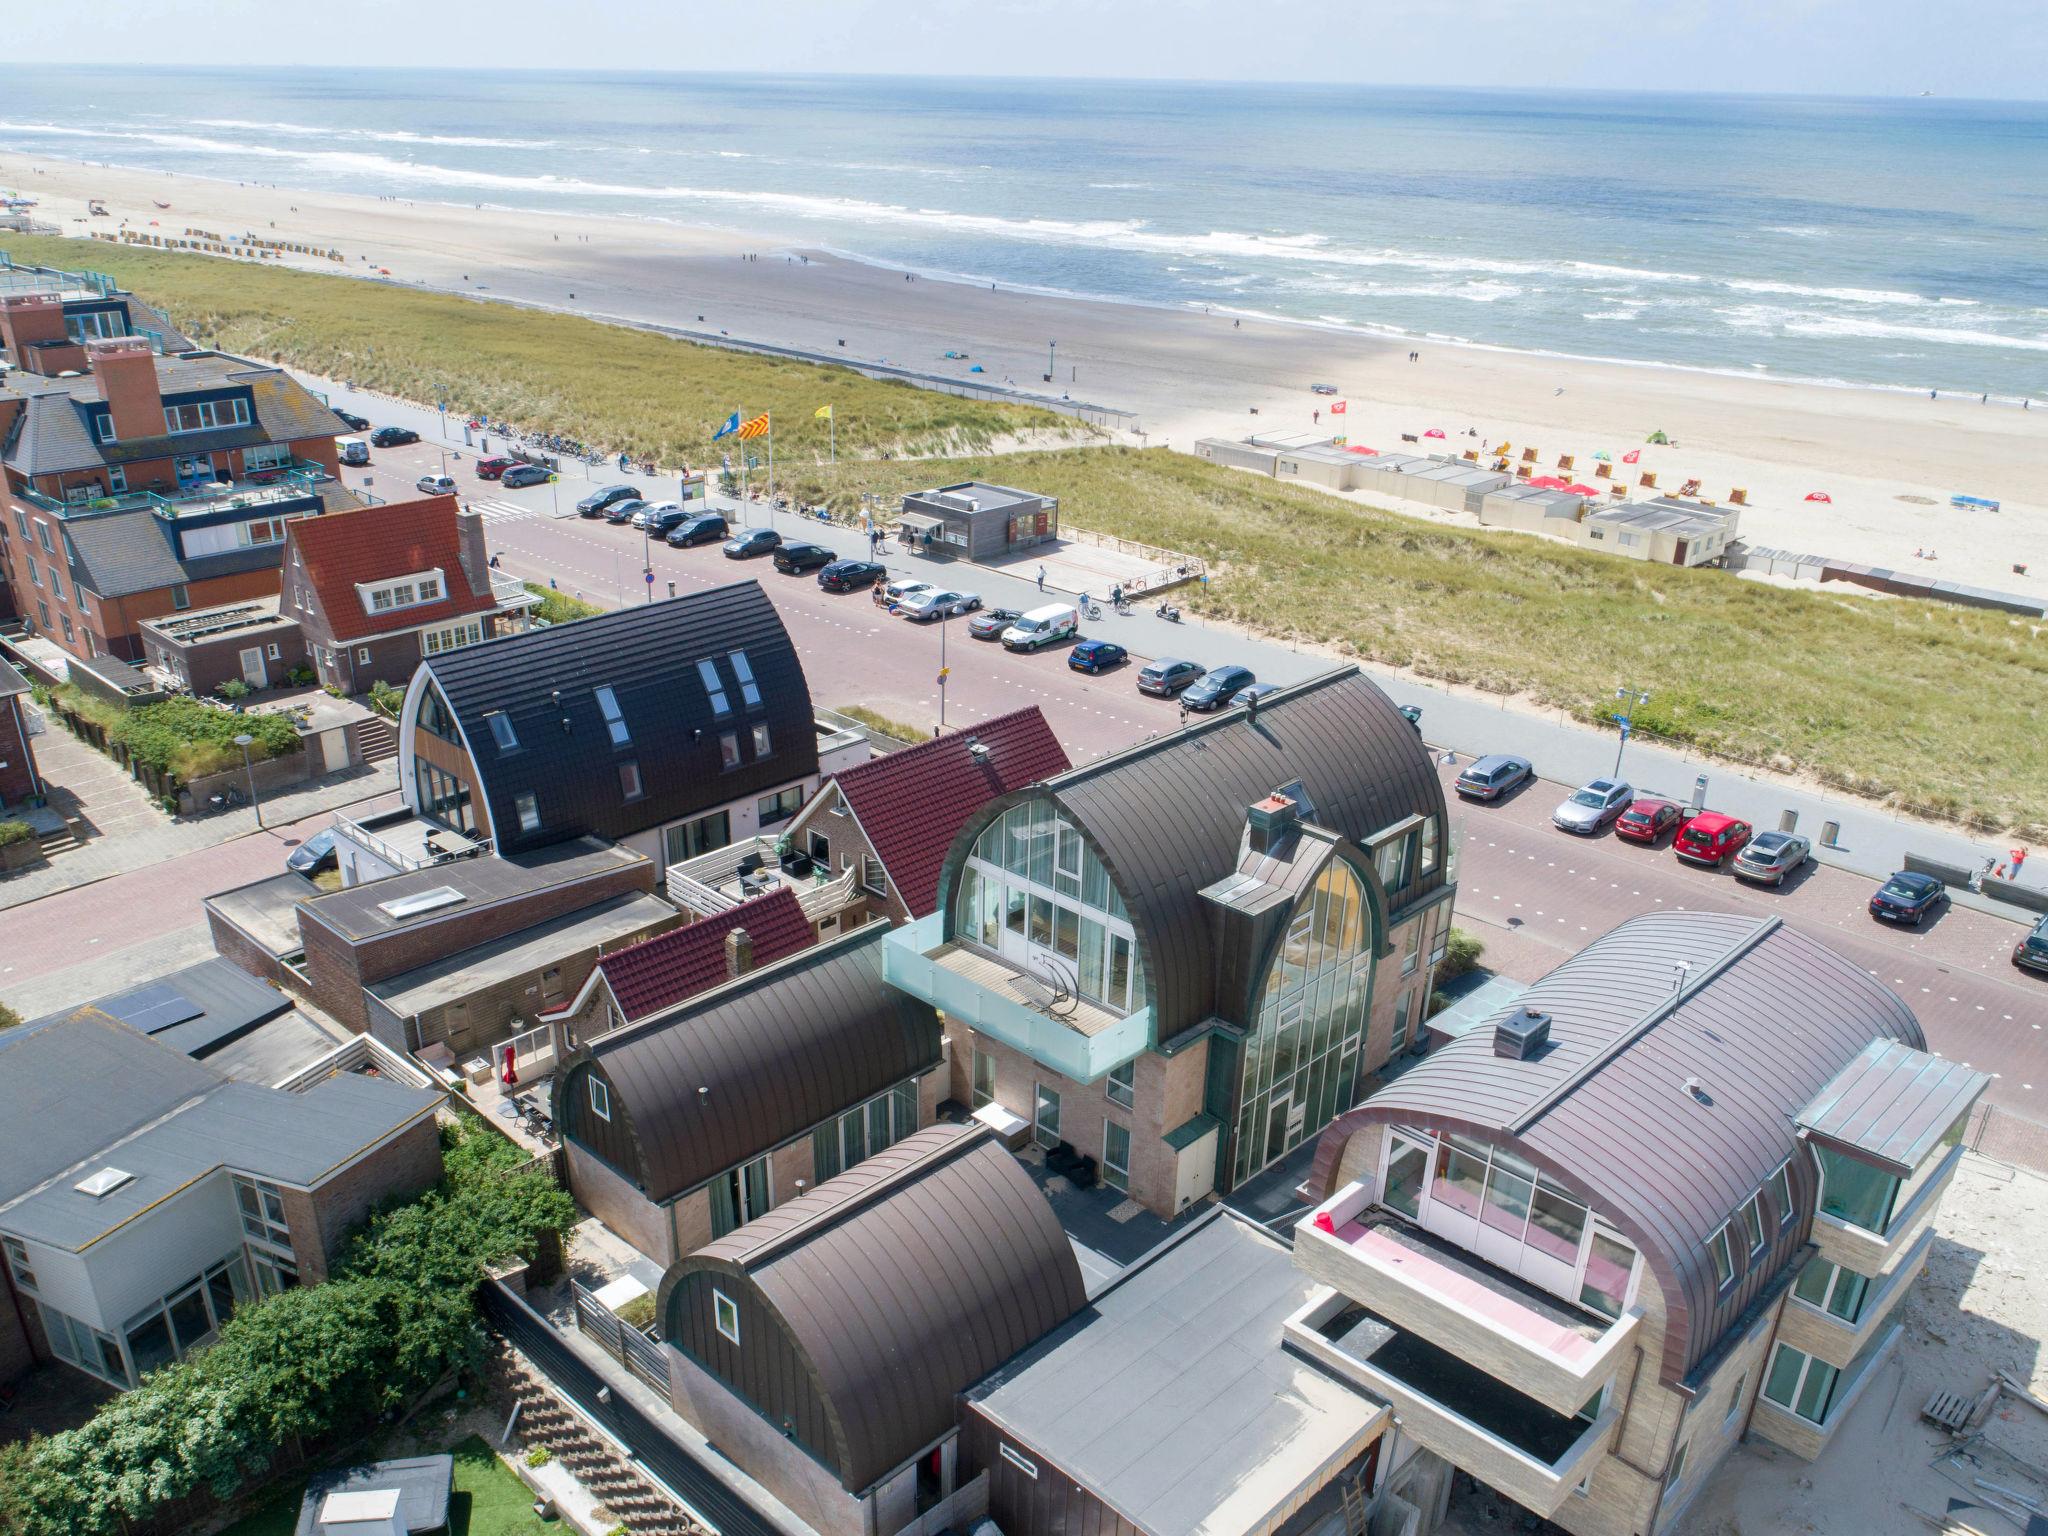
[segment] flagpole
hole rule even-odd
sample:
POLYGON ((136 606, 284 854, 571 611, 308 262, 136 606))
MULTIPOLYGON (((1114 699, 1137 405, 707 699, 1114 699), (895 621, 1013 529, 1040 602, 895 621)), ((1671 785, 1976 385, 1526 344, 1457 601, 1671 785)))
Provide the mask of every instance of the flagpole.
POLYGON ((768 493, 771 519, 773 508, 773 467, 774 469, 772 411, 766 413, 768 424, 767 432, 768 446, 768 493))
POLYGON ((830 446, 830 465, 836 468, 836 409, 829 407, 828 427, 830 446))
MULTIPOLYGON (((749 454, 746 447, 747 437, 735 428, 742 462, 742 480, 741 513, 745 515, 748 498, 748 482, 749 454)), ((736 407, 735 416, 740 425, 744 425, 745 417, 743 404, 736 407)))

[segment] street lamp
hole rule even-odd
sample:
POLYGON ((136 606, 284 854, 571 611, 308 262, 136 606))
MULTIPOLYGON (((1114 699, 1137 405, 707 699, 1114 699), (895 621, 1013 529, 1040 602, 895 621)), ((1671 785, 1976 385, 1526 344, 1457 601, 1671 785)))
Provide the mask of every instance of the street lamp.
POLYGON ((1056 372, 1054 361, 1056 346, 1056 341, 1048 340, 1048 361, 1047 378, 1048 382, 1052 381, 1056 372))
POLYGON ((262 810, 257 795, 250 752, 254 739, 251 734, 244 733, 235 735, 233 741, 242 751, 252 807, 254 808, 258 827, 263 828, 262 810))
POLYGON ((950 615, 942 614, 939 620, 941 663, 937 681, 940 695, 939 724, 939 732, 943 733, 945 725, 947 679, 950 670, 946 660, 946 632, 950 615))
POLYGON ((1622 705, 1624 712, 1612 716, 1620 728, 1620 734, 1613 777, 1619 779, 1623 752, 1632 733, 1632 714, 1635 709, 1649 702, 1651 695, 1648 691, 1638 691, 1625 684, 1616 688, 1615 697, 1622 705))

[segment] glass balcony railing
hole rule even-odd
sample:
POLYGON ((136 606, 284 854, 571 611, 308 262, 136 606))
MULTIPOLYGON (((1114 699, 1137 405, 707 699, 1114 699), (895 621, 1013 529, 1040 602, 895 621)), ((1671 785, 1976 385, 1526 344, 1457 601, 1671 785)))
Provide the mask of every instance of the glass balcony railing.
POLYGON ((315 497, 327 474, 320 465, 295 461, 291 464, 257 472, 262 478, 224 484, 210 482, 173 492, 136 490, 77 500, 58 499, 30 489, 14 492, 20 499, 67 517, 88 517, 146 508, 170 519, 192 517, 240 507, 258 508, 315 497))

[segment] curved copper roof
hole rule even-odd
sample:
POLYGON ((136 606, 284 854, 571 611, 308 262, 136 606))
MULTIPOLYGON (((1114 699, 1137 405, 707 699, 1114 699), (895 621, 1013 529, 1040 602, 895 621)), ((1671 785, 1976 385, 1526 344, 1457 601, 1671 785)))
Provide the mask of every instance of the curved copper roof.
POLYGON ((887 924, 873 923, 594 1040, 565 1065, 556 1102, 562 1106, 564 1133, 585 1141, 583 1074, 598 1069, 609 1083, 615 1128, 623 1117, 639 1166, 628 1170, 653 1202, 667 1200, 940 1062, 939 1020, 931 1007, 883 983, 881 947, 887 924))
POLYGON ((1667 1382, 1681 1379, 1807 1238, 1815 1193, 1808 1159, 1792 1160, 1794 1215, 1724 1291, 1716 1283, 1705 1242, 1796 1151, 1795 1116, 1875 1038, 1925 1046, 1911 1009, 1862 969, 1776 919, 1669 910, 1626 921, 1536 982, 1513 1005, 1549 1014, 1551 1047, 1529 1061, 1496 1057, 1490 1025, 1448 1043, 1324 1130, 1309 1183, 1327 1194, 1349 1136, 1363 1124, 1386 1122, 1452 1131, 1511 1149, 1571 1187, 1637 1243, 1664 1293, 1668 1315, 1662 1371, 1667 1382))
POLYGON ((697 1270, 741 1278, 753 1285, 804 1359, 808 1375, 826 1404, 834 1466, 846 1488, 862 1491, 955 1425, 957 1394, 1082 1310, 1088 1298, 1074 1252, 1047 1201, 1014 1158, 983 1128, 940 1125, 921 1131, 680 1261, 662 1278, 657 1310, 670 1340, 678 1333, 668 1305, 680 1281, 697 1270))

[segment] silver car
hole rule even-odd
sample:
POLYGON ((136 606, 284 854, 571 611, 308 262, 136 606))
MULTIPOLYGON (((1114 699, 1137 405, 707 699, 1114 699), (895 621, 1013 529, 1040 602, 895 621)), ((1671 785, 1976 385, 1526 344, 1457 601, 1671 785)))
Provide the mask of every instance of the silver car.
POLYGON ((943 589, 931 589, 920 592, 912 592, 900 598, 896 604, 896 611, 912 621, 925 621, 968 613, 982 606, 979 594, 943 589))
POLYGON ((1805 837, 1781 832, 1764 832, 1756 835, 1739 851, 1730 869, 1736 878, 1758 883, 1780 885, 1811 859, 1811 844, 1805 837))
POLYGON ((1556 808, 1551 819, 1558 828, 1577 834, 1592 835, 1621 815, 1635 797, 1634 787, 1626 782, 1602 778, 1594 780, 1577 790, 1556 808))

